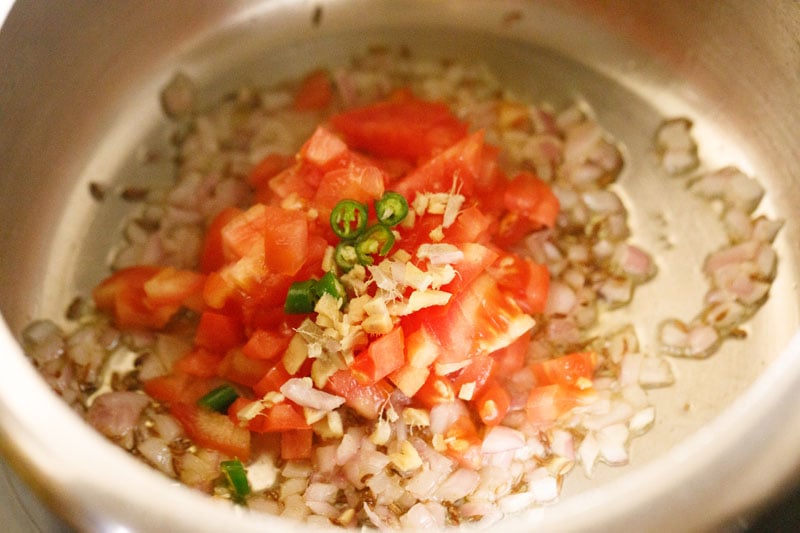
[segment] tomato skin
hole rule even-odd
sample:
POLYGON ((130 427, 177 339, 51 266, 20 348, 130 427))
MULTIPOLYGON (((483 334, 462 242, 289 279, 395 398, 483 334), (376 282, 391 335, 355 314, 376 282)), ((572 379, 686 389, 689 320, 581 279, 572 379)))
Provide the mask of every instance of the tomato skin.
POLYGON ((263 397, 266 393, 279 391, 281 386, 292 377, 286 370, 281 360, 278 360, 263 376, 257 383, 252 386, 256 396, 263 397))
POLYGON ((456 186, 461 188, 463 195, 472 196, 475 181, 483 169, 483 158, 484 136, 483 132, 479 131, 463 139, 432 158, 420 166, 393 185, 393 189, 406 197, 412 200, 418 192, 448 192, 454 187, 454 176, 459 177, 456 186))
POLYGON ((511 213, 515 213, 524 217, 536 225, 550 228, 554 227, 560 208, 558 199, 548 185, 531 173, 523 172, 516 176, 507 184, 503 196, 504 205, 511 213))
POLYGON ((265 409, 249 422, 248 426, 250 430, 258 433, 279 432, 308 429, 309 426, 299 408, 287 401, 279 403, 265 409))
POLYGON ((322 110, 328 107, 331 103, 333 99, 333 91, 330 77, 326 71, 321 69, 312 72, 307 75, 294 97, 293 108, 298 111, 313 111, 322 110))
POLYGON ((371 342, 365 350, 356 356, 350 368, 353 375, 361 384, 368 385, 373 384, 399 369, 405 362, 404 336, 402 327, 398 326, 388 333, 379 337, 371 342))
POLYGON ((211 311, 207 311, 201 314, 197 329, 195 335, 195 342, 196 346, 207 349, 218 354, 224 354, 229 350, 240 345, 244 339, 244 332, 242 324, 236 319, 227 315, 211 311))
POLYGON ((210 378, 217 375, 217 369, 223 357, 220 354, 198 347, 176 360, 173 367, 175 371, 182 372, 194 376, 206 378, 210 378))
POLYGON ((394 99, 359 108, 345 111, 330 118, 330 122, 344 137, 349 146, 379 157, 405 159, 415 163, 451 146, 467 134, 468 126, 457 118, 444 103, 419 100, 407 95, 402 95, 394 99))
POLYGON ((431 372, 428 378, 419 390, 414 396, 414 400, 418 402, 429 409, 441 403, 447 403, 455 401, 457 393, 452 383, 447 377, 438 375, 431 372))
POLYGON ((491 381, 479 394, 475 400, 474 405, 479 416, 484 425, 491 427, 499 424, 505 417, 509 410, 511 401, 510 396, 506 390, 495 381, 491 381))
POLYGON ((546 265, 539 264, 528 258, 509 253, 504 253, 498 259, 488 270, 489 274, 496 279, 499 286, 514 296, 516 303, 527 313, 532 314, 543 313, 546 307, 547 299, 549 293, 550 275, 546 265))
POLYGON ((580 405, 589 395, 591 391, 583 391, 574 387, 556 384, 537 386, 530 390, 525 407, 527 418, 532 424, 550 424, 572 409, 580 405))
POLYGON ((590 384, 598 362, 597 353, 586 351, 584 352, 576 352, 551 359, 532 363, 531 368, 538 385, 554 385, 581 386, 581 381, 585 384, 590 384))
POLYGON ((313 450, 313 429, 299 429, 297 430, 290 430, 281 434, 281 458, 285 460, 294 460, 307 459, 311 457, 313 450))
POLYGON ((215 216, 207 229, 199 266, 200 272, 207 274, 211 273, 221 268, 226 263, 226 258, 224 248, 222 231, 225 226, 235 218, 243 213, 241 210, 235 207, 229 207, 222 210, 215 216))
POLYGON ((290 341, 290 337, 273 330, 258 329, 252 333, 247 341, 242 348, 242 352, 246 356, 254 359, 267 360, 275 359, 284 352, 290 341))
POLYGON ((453 380, 454 389, 458 395, 463 386, 469 384, 474 384, 474 391, 472 397, 477 398, 486 386, 495 376, 497 364, 494 358, 489 355, 482 354, 472 358, 469 364, 458 373, 453 380))
POLYGON ((303 211, 295 210, 288 210, 274 206, 265 206, 263 235, 264 243, 264 250, 270 250, 264 256, 265 265, 269 272, 277 274, 292 276, 298 272, 305 262, 308 251, 308 224, 306 215, 303 211))
POLYGON ((231 349, 220 362, 217 368, 217 372, 219 376, 238 384, 250 387, 255 386, 265 375, 271 368, 271 362, 267 361, 249 358, 239 349, 231 349))
POLYGON ((346 405, 352 408, 359 414, 368 419, 374 419, 378 417, 387 402, 392 390, 391 386, 383 380, 370 385, 361 385, 353 374, 348 369, 338 371, 329 377, 325 387, 327 391, 345 398, 346 405))
POLYGON ((145 284, 152 278, 161 272, 161 268, 152 266, 133 266, 116 271, 100 283, 94 290, 92 295, 96 306, 99 310, 111 313, 117 326, 121 328, 140 328, 157 330, 163 328, 180 308, 181 303, 170 303, 162 305, 155 305, 149 301, 145 289, 145 284))
POLYGON ((236 457, 246 462, 250 455, 250 432, 245 428, 235 425, 226 415, 185 403, 175 403, 170 406, 170 412, 181 424, 189 437, 201 446, 214 449, 232 457, 236 457))

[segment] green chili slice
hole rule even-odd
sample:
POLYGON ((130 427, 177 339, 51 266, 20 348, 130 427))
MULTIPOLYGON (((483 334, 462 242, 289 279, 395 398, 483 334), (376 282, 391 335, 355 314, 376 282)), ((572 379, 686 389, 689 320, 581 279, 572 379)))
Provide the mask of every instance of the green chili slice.
POLYGON ((293 282, 289 287, 286 298, 284 308, 285 313, 290 314, 298 314, 309 313, 313 311, 317 300, 315 292, 316 280, 310 279, 309 280, 293 282))
POLYGON ((391 191, 386 191, 380 199, 375 201, 375 208, 378 219, 381 224, 391 227, 401 222, 407 216, 409 209, 406 199, 399 193, 391 191))
POLYGON ((358 262, 358 257, 354 245, 346 242, 340 242, 336 247, 334 253, 334 261, 342 272, 349 272, 358 262))
POLYGON ((198 405, 224 414, 230 406, 239 396, 234 387, 228 384, 225 384, 213 389, 198 400, 198 405))
POLYGON ((373 255, 386 256, 394 244, 395 238, 391 230, 383 224, 375 224, 369 228, 356 240, 355 247, 356 252, 359 262, 364 265, 370 265, 374 263, 373 255))
POLYGON ((329 271, 324 274, 315 286, 315 293, 318 298, 320 298, 326 293, 341 301, 343 305, 346 298, 346 292, 344 286, 334 273, 329 271))
POLYGON ((330 218, 330 224, 335 234, 342 239, 353 239, 362 234, 367 225, 368 209, 365 204, 352 200, 346 199, 338 202, 331 213, 330 218))
POLYGON ((247 478, 246 471, 242 463, 237 459, 220 462, 220 467, 227 481, 229 487, 231 491, 233 500, 238 503, 244 503, 246 498, 250 493, 251 489, 247 478))

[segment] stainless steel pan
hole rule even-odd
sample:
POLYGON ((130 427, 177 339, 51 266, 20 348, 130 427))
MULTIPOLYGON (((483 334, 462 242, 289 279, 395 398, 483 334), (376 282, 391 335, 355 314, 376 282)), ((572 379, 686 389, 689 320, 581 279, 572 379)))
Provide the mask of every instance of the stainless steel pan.
POLYGON ((126 204, 94 203, 87 191, 90 182, 143 183, 168 177, 167 166, 152 166, 147 175, 138 174, 137 147, 167 142, 156 94, 178 67, 196 78, 208 103, 244 81, 271 83, 320 65, 341 62, 371 44, 405 44, 417 53, 483 59, 519 94, 558 105, 577 97, 592 103, 602 124, 625 145, 629 161, 620 180, 638 241, 655 252, 661 275, 638 291, 630 316, 646 332, 666 315, 690 318, 699 307, 705 287, 698 265, 723 235, 704 204, 687 199, 684 186, 658 173, 652 150, 652 134, 665 117, 690 116, 706 167, 734 164, 758 178, 768 191, 761 211, 787 221, 775 244, 781 261, 770 299, 747 327, 747 339, 725 342, 719 354, 702 361, 675 360, 678 384, 653 393, 658 419, 655 429, 634 443, 632 465, 622 469, 604 468, 590 481, 572 475, 560 504, 508 519, 502 527, 524 531, 535 524, 546 530, 607 529, 649 530, 710 528, 745 515, 795 481, 800 460, 800 336, 800 271, 800 176, 796 170, 800 155, 800 4, 792 1, 660 2, 341 0, 237 2, 16 2, 0 32, 0 305, 0 434, 4 456, 48 505, 79 529, 200 531, 265 529, 272 519, 247 517, 166 481, 96 435, 51 393, 24 357, 16 340, 25 323, 37 317, 59 317, 75 293, 85 293, 105 272, 106 251, 117 236, 126 204), (675 246, 662 246, 665 230, 675 246), (653 223, 657 216, 667 221, 666 228, 653 223))

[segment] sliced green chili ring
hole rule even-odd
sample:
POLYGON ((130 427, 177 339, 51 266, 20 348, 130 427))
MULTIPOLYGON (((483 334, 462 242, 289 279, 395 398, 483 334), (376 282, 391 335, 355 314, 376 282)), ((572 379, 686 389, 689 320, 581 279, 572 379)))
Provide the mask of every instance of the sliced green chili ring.
POLYGON ((290 314, 301 314, 313 312, 317 299, 315 291, 316 280, 310 279, 309 280, 293 282, 289 287, 286 298, 284 308, 285 313, 290 314))
POLYGON ((367 226, 368 208, 365 204, 352 200, 346 199, 338 202, 331 213, 330 218, 330 224, 335 234, 342 239, 353 239, 361 235, 367 226))
POLYGON ((237 459, 220 462, 220 466, 230 488, 233 500, 238 503, 244 503, 251 490, 243 464, 237 459))
POLYGON ((357 240, 355 244, 355 248, 359 263, 366 265, 370 265, 374 263, 373 255, 386 256, 394 245, 395 239, 394 235, 390 229, 382 224, 375 224, 366 230, 357 240))
POLYGON ((354 245, 346 242, 340 242, 336 247, 334 253, 334 261, 342 272, 349 272, 359 261, 354 245))
POLYGON ((378 219, 380 223, 390 227, 399 223, 407 216, 409 209, 406 199, 399 193, 391 191, 387 191, 380 199, 375 202, 375 208, 378 219))
POLYGON ((238 392, 229 383, 218 387, 212 390, 206 394, 197 401, 198 405, 224 414, 230 406, 239 396, 238 392))
POLYGON ((343 306, 343 304, 346 298, 346 292, 344 286, 334 273, 329 271, 321 277, 315 286, 315 292, 317 297, 320 298, 326 293, 341 301, 343 306))

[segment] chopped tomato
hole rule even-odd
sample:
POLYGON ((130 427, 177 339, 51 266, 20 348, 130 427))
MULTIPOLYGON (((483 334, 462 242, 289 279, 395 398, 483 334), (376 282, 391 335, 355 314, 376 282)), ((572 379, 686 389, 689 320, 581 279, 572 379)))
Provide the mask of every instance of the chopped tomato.
POLYGON ((163 268, 145 282, 143 287, 146 297, 146 305, 155 308, 169 306, 183 306, 199 312, 203 308, 202 291, 205 280, 205 275, 190 270, 178 269, 169 266, 163 268))
POLYGON ((402 392, 409 397, 414 397, 426 382, 430 374, 430 370, 426 367, 417 367, 410 364, 406 364, 389 375, 390 381, 402 392))
POLYGON ((294 460, 307 459, 311 457, 313 450, 313 429, 298 429, 284 432, 281 435, 281 458, 285 460, 294 460))
POLYGON ((261 397, 270 392, 278 391, 282 385, 292 377, 286 370, 282 362, 280 361, 273 365, 253 387, 255 394, 261 397))
POLYGON ((345 198, 368 204, 381 197, 384 191, 384 186, 386 179, 383 173, 378 167, 369 165, 349 165, 348 167, 332 170, 324 174, 313 197, 313 204, 319 211, 321 220, 328 220, 333 209, 339 201, 345 198))
POLYGON ((346 164, 350 153, 348 147, 340 138, 324 127, 320 126, 315 131, 309 139, 301 148, 299 155, 305 160, 325 171, 331 170, 337 166, 342 166, 346 164))
POLYGON ((242 348, 243 354, 250 358, 266 360, 275 359, 284 352, 289 343, 290 337, 276 331, 270 330, 258 329, 252 333, 247 341, 242 348))
POLYGON ((263 241, 263 233, 267 225, 266 214, 267 216, 266 206, 262 204, 256 204, 233 218, 221 228, 221 233, 223 252, 226 262, 249 255, 254 248, 261 245, 263 241))
POLYGON ((466 393, 472 398, 477 398, 489 381, 494 377, 497 365, 495 359, 488 355, 482 354, 472 358, 467 366, 460 370, 453 380, 453 385, 456 392, 461 398, 466 393), (462 394, 462 387, 468 388, 462 394))
POLYGON ((446 104, 415 99, 411 97, 391 100, 360 108, 345 111, 332 117, 330 122, 344 137, 349 146, 380 157, 401 158, 414 162, 428 157, 451 146, 467 134, 468 126, 454 115, 446 104))
POLYGON ((549 385, 553 384, 577 386, 582 389, 590 386, 597 364, 597 354, 589 351, 576 352, 551 359, 533 363, 531 367, 538 385, 549 385))
POLYGON ((388 333, 371 342, 365 351, 356 356, 354 361, 350 368, 353 375, 360 383, 367 385, 373 384, 398 369, 405 363, 404 338, 402 327, 398 326, 388 333))
POLYGON ((544 424, 552 422, 579 405, 589 396, 588 391, 583 391, 574 387, 556 384, 533 387, 528 396, 525 409, 528 420, 535 424, 544 424))
POLYGON ((481 130, 463 139, 432 158, 393 185, 394 190, 409 198, 413 199, 417 192, 448 192, 455 188, 461 190, 463 194, 472 195, 475 181, 483 169, 483 160, 484 135, 481 130))
POLYGON ((345 398, 346 404, 362 416, 369 419, 376 419, 384 408, 391 392, 391 386, 382 380, 370 385, 361 385, 349 370, 339 370, 329 377, 325 388, 332 393, 345 398))
POLYGON ((170 406, 170 413, 179 421, 189 437, 198 444, 221 452, 232 457, 236 457, 244 461, 248 461, 250 454, 250 432, 245 428, 235 425, 226 415, 185 403, 175 403, 170 406))
POLYGON ((507 184, 503 197, 505 207, 511 212, 522 216, 540 227, 553 227, 560 208, 558 199, 547 184, 532 174, 525 172, 519 174, 507 184))
POLYGON ((458 274, 451 282, 445 285, 442 289, 457 295, 476 278, 485 272, 487 268, 495 262, 499 254, 493 249, 475 242, 468 242, 457 245, 463 254, 463 259, 453 264, 458 274))
POLYGON ((306 214, 298 210, 288 210, 273 206, 265 206, 264 220, 265 224, 262 233, 265 249, 270 251, 264 255, 264 259, 267 269, 272 273, 292 276, 297 273, 306 260, 308 249, 308 224, 306 214))
POLYGON ((444 441, 446 445, 446 453, 458 461, 462 466, 472 469, 477 469, 481 467, 482 459, 480 448, 482 442, 478 434, 476 426, 469 415, 462 415, 446 430, 444 441))
POLYGON ((257 189, 263 189, 267 187, 271 179, 290 166, 294 161, 293 157, 284 155, 276 152, 274 152, 267 155, 257 164, 253 168, 248 175, 247 179, 249 184, 257 189))
POLYGON ((525 366, 525 362, 532 335, 530 330, 522 335, 515 341, 506 347, 491 353, 496 362, 496 375, 500 378, 509 378, 525 366))
POLYGON ((182 356, 174 363, 174 370, 194 376, 209 378, 217 375, 217 369, 223 357, 218 353, 209 351, 203 348, 198 347, 182 356))
POLYGON ((93 292, 93 297, 95 304, 99 310, 106 311, 111 313, 117 326, 121 328, 134 328, 157 329, 163 328, 180 308, 180 304, 172 303, 164 305, 155 305, 148 300, 144 285, 153 277, 160 272, 161 268, 150 266, 135 266, 122 269, 115 272, 96 287, 93 292))
POLYGON ((431 408, 437 404, 453 402, 457 396, 457 392, 454 388, 452 383, 447 377, 438 375, 434 373, 430 373, 429 377, 414 396, 414 399, 427 408, 431 408))
POLYGON ((490 381, 477 397, 474 403, 477 412, 482 422, 489 427, 497 425, 504 419, 510 408, 510 396, 506 390, 495 381, 490 381))
POLYGON ((517 303, 526 313, 535 314, 544 312, 549 291, 550 275, 546 265, 539 264, 528 258, 513 254, 507 253, 500 256, 498 260, 487 270, 497 281, 499 286, 507 292, 513 295, 517 303))
POLYGON ((303 81, 298 91, 294 97, 294 108, 299 111, 308 111, 321 110, 326 108, 331 104, 333 97, 333 93, 331 81, 328 73, 324 70, 316 70, 308 75, 303 81))
POLYGON ((287 431, 308 429, 310 427, 298 407, 288 402, 281 402, 265 408, 255 417, 249 421, 248 426, 250 430, 261 433, 270 432, 283 432, 287 431))
POLYGON ((200 271, 207 274, 216 271, 224 266, 226 259, 223 244, 222 229, 235 218, 243 213, 241 210, 235 207, 229 207, 220 211, 214 218, 206 231, 203 249, 200 261, 200 271))
POLYGON ((217 370, 219 376, 236 383, 251 387, 255 386, 265 375, 271 368, 271 362, 248 357, 239 349, 231 349, 219 363, 217 370))
POLYGON ((445 230, 446 239, 452 243, 481 243, 485 242, 490 238, 490 234, 489 230, 492 224, 491 217, 483 213, 481 209, 476 205, 472 205, 461 211, 452 226, 445 230))
POLYGON ((423 324, 437 339, 441 347, 441 353, 438 359, 438 363, 455 363, 476 355, 489 353, 507 346, 531 328, 534 324, 533 319, 522 311, 513 299, 503 294, 494 279, 487 274, 482 274, 470 283, 443 308, 428 308, 419 312, 423 324))
POLYGON ((229 350, 240 345, 244 339, 244 333, 242 324, 236 319, 226 315, 211 311, 207 311, 201 314, 200 319, 195 336, 195 344, 201 348, 205 348, 213 352, 223 354, 229 350))

